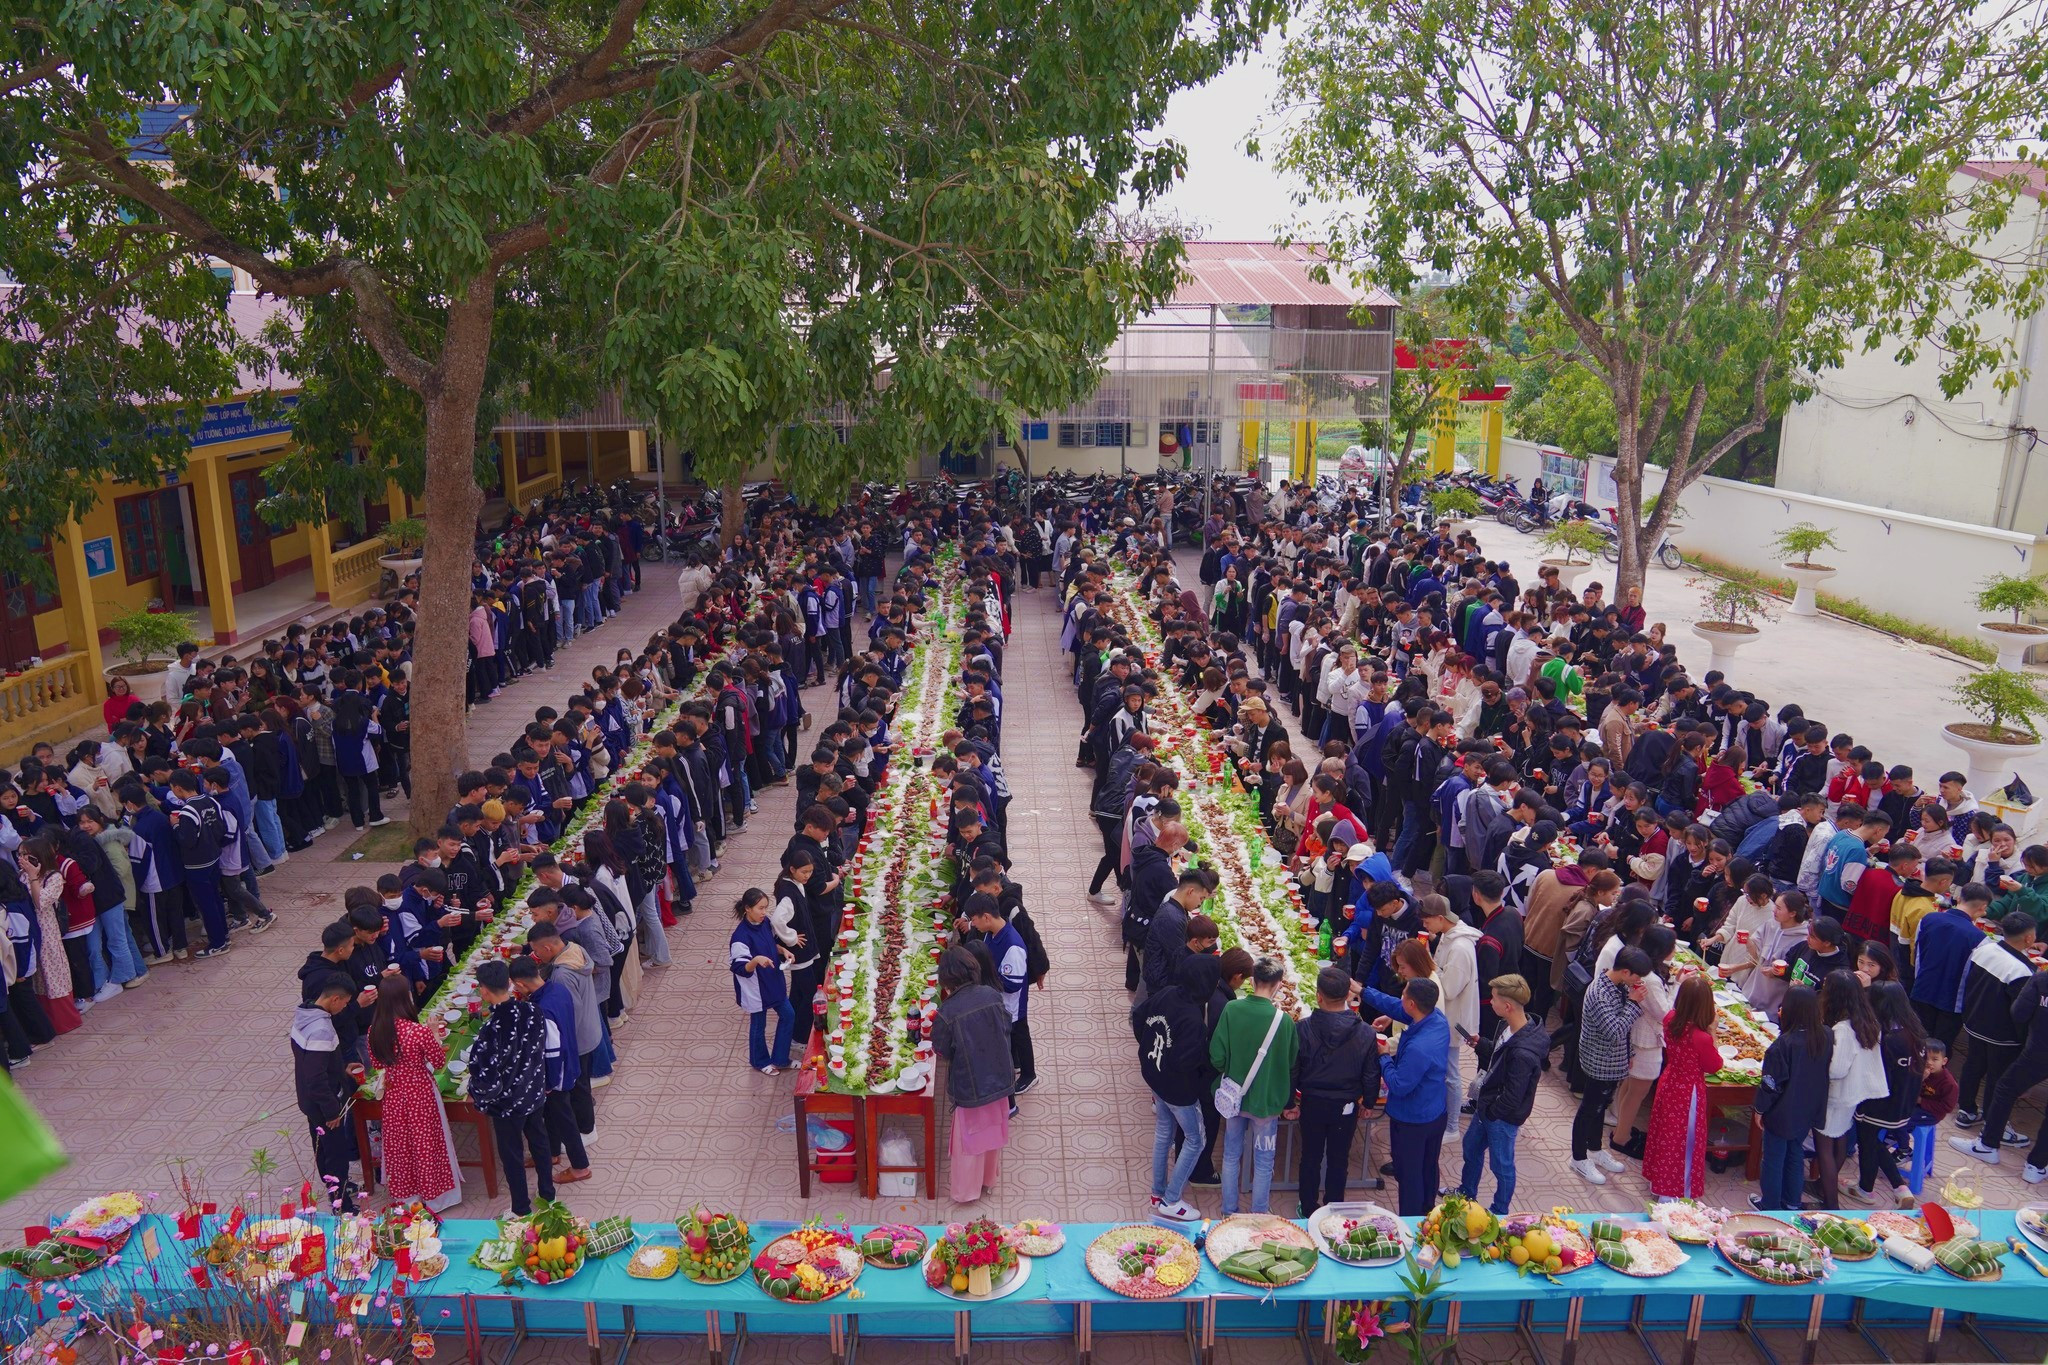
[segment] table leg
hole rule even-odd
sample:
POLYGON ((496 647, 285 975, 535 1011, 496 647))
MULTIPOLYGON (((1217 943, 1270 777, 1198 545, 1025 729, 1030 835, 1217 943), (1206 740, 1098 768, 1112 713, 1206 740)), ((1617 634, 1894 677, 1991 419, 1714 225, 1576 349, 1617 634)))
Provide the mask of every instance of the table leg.
POLYGON ((359 1105, 353 1105, 350 1110, 355 1131, 356 1143, 363 1174, 360 1191, 364 1197, 375 1193, 377 1169, 370 1142, 369 1122, 359 1105))
POLYGON ((1812 1297, 1802 1349, 1802 1365, 1813 1365, 1817 1358, 1818 1342, 1824 1305, 1824 1295, 1817 1294, 1812 1297))
POLYGON ((482 1171, 487 1198, 495 1199, 499 1193, 498 1155, 493 1124, 489 1116, 478 1109, 475 1124, 478 1137, 482 1171))
POLYGON ((1085 1300, 1076 1305, 1075 1322, 1075 1344, 1077 1365, 1092 1365, 1092 1305, 1085 1300))

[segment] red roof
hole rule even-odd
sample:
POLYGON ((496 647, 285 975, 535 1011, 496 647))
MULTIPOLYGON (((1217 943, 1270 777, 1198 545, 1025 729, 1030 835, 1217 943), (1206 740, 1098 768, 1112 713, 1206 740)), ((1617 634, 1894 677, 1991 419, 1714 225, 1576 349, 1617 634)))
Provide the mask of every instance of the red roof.
POLYGON ((2048 167, 2041 163, 2014 159, 1988 159, 1966 162, 1961 168, 1963 173, 1983 180, 2004 180, 2018 175, 2024 179, 2024 192, 2038 199, 2048 200, 2048 167))
POLYGON ((1322 258, 1313 248, 1299 244, 1285 246, 1270 242, 1232 242, 1198 241, 1185 244, 1187 277, 1172 296, 1171 306, 1326 305, 1394 305, 1398 302, 1379 288, 1353 288, 1343 267, 1334 267, 1328 284, 1313 279, 1309 272, 1322 258))

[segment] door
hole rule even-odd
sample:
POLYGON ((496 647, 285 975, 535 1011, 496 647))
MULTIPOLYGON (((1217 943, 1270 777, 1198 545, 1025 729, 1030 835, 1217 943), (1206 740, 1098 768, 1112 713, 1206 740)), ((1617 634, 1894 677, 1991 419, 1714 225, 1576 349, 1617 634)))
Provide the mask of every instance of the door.
POLYGON ((240 589, 245 592, 266 586, 276 580, 270 552, 270 529, 257 510, 258 504, 269 493, 260 470, 231 474, 229 484, 234 528, 240 564, 240 589))

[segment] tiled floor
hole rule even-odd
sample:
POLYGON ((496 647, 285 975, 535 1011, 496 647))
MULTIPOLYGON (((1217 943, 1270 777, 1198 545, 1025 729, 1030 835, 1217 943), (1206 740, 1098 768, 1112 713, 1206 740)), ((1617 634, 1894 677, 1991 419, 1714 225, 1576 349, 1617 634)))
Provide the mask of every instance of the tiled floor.
MULTIPOLYGON (((252 1152, 280 1165, 272 1187, 311 1175, 304 1129, 293 1103, 285 1033, 298 988, 294 972, 347 887, 385 868, 338 863, 350 835, 336 830, 262 884, 284 922, 219 961, 157 970, 146 985, 89 1014, 84 1028, 39 1055, 17 1078, 74 1154, 73 1163, 4 1211, 10 1227, 110 1187, 169 1192, 180 1165, 201 1189, 227 1199, 251 1189, 252 1152)), ((1088 903, 1084 891, 1100 845, 1087 813, 1088 777, 1073 766, 1077 711, 1057 651, 1057 619, 1048 592, 1020 595, 1006 671, 1005 764, 1014 793, 1009 834, 1017 874, 1050 949, 1052 975, 1030 1004, 1043 1081, 1023 1102, 1000 1182, 982 1205, 997 1217, 1105 1218, 1142 1215, 1149 1183, 1152 1112, 1132 1054, 1114 912, 1088 903)), ((621 1033, 618 1081, 599 1094, 593 1180, 573 1190, 579 1210, 671 1218, 699 1199, 732 1204, 766 1219, 844 1213, 855 1219, 955 1217, 951 1202, 901 1198, 867 1204, 830 1185, 805 1204, 797 1195, 788 1083, 749 1071, 723 959, 732 901, 746 885, 767 885, 790 824, 794 794, 787 787, 762 794, 760 816, 729 845, 724 870, 701 894, 698 912, 672 931, 676 966, 650 974, 632 1025, 621 1033)), ((500 748, 536 705, 559 701, 571 680, 666 622, 674 591, 658 572, 617 621, 575 643, 552 672, 522 681, 472 717, 471 753, 480 760, 500 748)), ((1570 1096, 1553 1074, 1521 1139, 1521 1206, 1620 1210, 1640 1205, 1647 1188, 1633 1173, 1594 1190, 1567 1170, 1570 1096)), ((1988 1201, 2011 1207, 2029 1194, 2012 1155, 1997 1171, 1967 1163, 1988 1201)), ((1876 663, 1900 652, 1885 638, 1846 627, 1835 647, 1876 663)), ((463 1214, 502 1212, 471 1171, 463 1214)), ((1708 1177, 1714 1197, 1734 1203, 1747 1192, 1737 1171, 1708 1177)), ((1677 589, 1675 575, 1653 578, 1652 608, 1677 589)), ((1196 1201, 1214 1213, 1215 1192, 1196 1191, 1196 1201)), ((1943 1175, 1957 1163, 1945 1150, 1937 1168, 1943 1175)), ((2029 1105, 2019 1126, 2041 1121, 2029 1105)), ((1487 527, 1506 546, 1523 542, 1487 527)))

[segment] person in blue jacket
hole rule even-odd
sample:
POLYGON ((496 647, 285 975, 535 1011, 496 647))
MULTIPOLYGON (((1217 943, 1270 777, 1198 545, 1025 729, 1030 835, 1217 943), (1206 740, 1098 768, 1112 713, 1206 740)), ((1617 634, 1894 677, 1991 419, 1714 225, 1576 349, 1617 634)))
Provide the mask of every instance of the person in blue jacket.
MULTIPOLYGON (((1389 1040, 1382 1039, 1381 1076, 1385 1089, 1391 1158, 1399 1194, 1399 1211, 1403 1217, 1426 1215, 1435 1202, 1439 1188, 1441 1144, 1448 1115, 1445 1079, 1451 1042, 1449 1023, 1439 1008, 1439 988, 1426 977, 1409 980, 1397 1003, 1407 1023, 1397 1050, 1389 1050, 1389 1040)), ((1384 1015, 1373 1022, 1377 1029, 1390 1029, 1393 1018, 1384 1015)))

